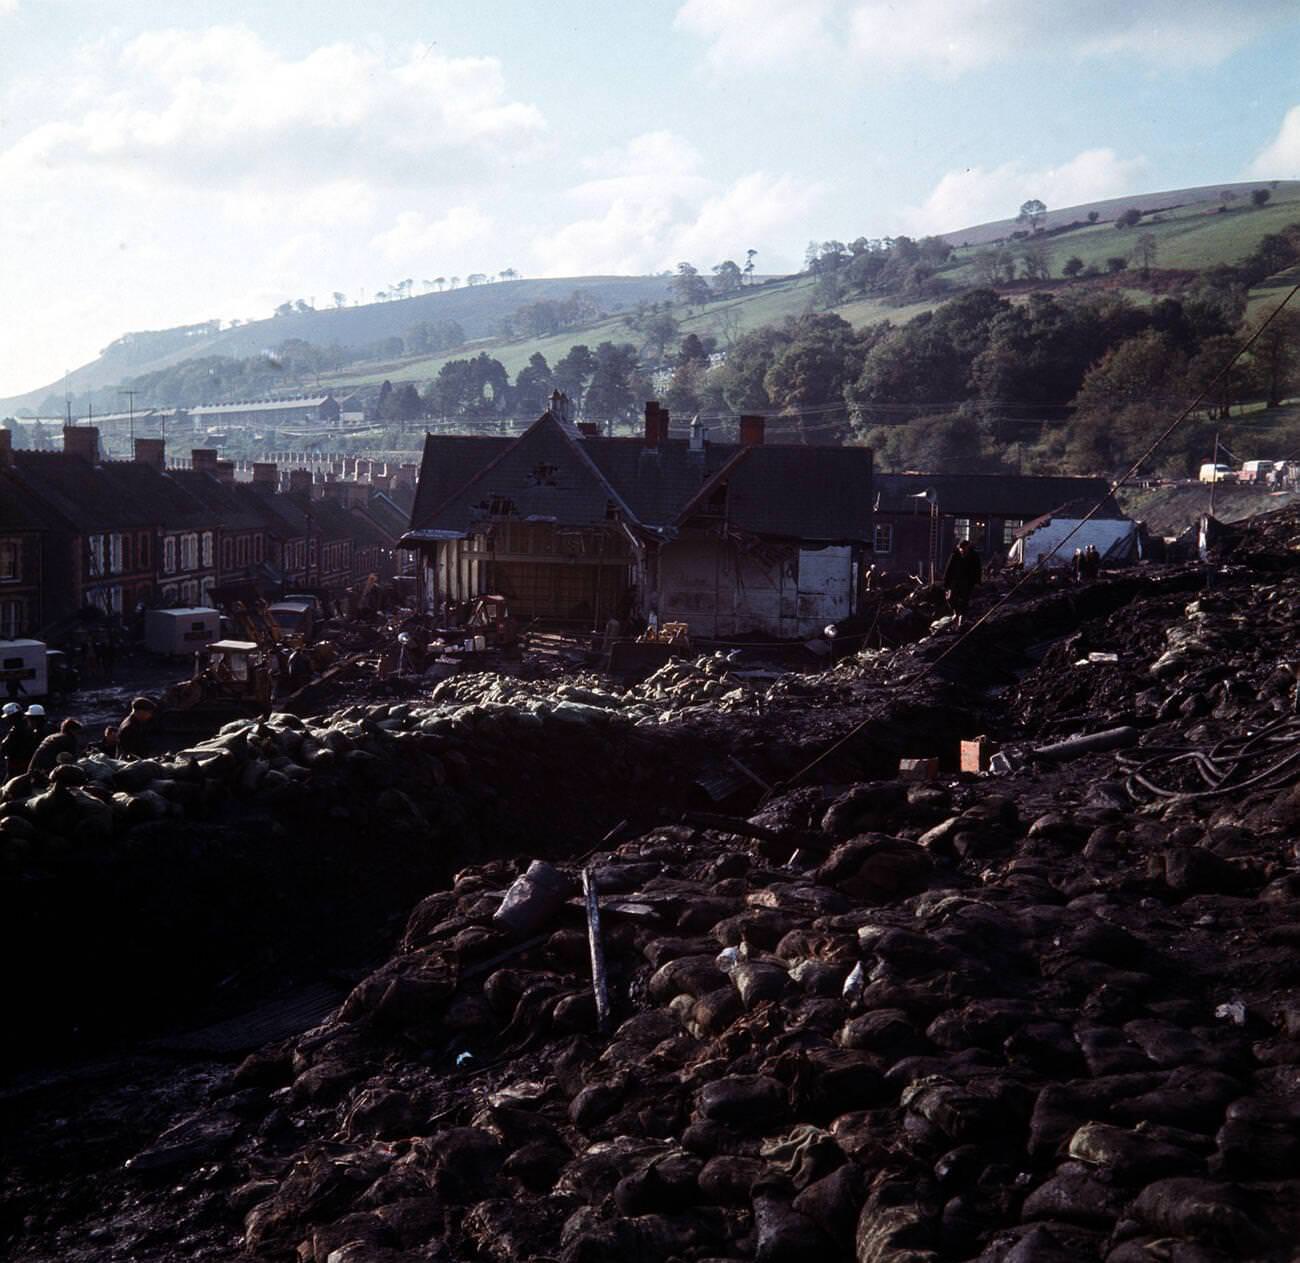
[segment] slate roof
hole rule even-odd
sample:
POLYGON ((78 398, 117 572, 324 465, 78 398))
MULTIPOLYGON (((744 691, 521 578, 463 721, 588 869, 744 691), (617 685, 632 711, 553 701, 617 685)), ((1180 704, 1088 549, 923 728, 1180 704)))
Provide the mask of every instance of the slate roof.
POLYGON ((217 525, 228 530, 252 530, 263 526, 263 516, 230 486, 223 483, 211 473, 201 470, 176 469, 168 471, 166 476, 206 507, 217 525))
POLYGON ((431 526, 435 512, 455 491, 464 486, 487 464, 511 446, 515 439, 496 436, 441 436, 426 434, 419 478, 411 513, 411 526, 431 526))
POLYGON ((989 474, 876 473, 874 478, 877 512, 929 512, 920 495, 931 489, 940 512, 945 515, 984 517, 991 516, 1027 520, 1052 512, 1062 505, 1079 500, 1095 504, 1109 496, 1111 484, 1100 478, 989 474))
POLYGON ((19 482, 7 475, 0 476, 0 532, 38 532, 54 530, 68 530, 70 526, 51 509, 38 500, 19 482))
POLYGON ((533 518, 578 526, 607 522, 611 502, 631 524, 661 531, 681 524, 683 513, 707 487, 726 475, 729 524, 756 534, 815 540, 866 539, 870 531, 872 500, 871 452, 861 448, 710 444, 692 452, 689 441, 667 439, 651 448, 638 438, 577 437, 547 412, 519 439, 427 435, 418 492, 411 516, 411 531, 463 532, 509 502, 509 516, 522 520, 533 518))
POLYGON ((264 529, 274 537, 283 541, 307 537, 307 517, 302 504, 294 497, 262 490, 252 484, 236 484, 233 491, 260 520, 264 529))
POLYGON ((79 456, 63 453, 19 451, 14 453, 14 480, 78 532, 89 533, 157 526, 182 529, 215 525, 212 514, 197 500, 151 465, 133 462, 106 462, 93 465, 79 456))

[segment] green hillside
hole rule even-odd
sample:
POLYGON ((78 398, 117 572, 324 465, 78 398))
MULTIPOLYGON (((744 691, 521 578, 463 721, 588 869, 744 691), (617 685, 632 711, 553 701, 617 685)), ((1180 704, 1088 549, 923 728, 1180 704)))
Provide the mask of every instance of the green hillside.
MULTIPOLYGON (((469 344, 444 353, 359 362, 320 379, 320 385, 342 390, 392 381, 428 382, 446 361, 485 351, 514 375, 538 352, 552 364, 578 343, 641 341, 623 318, 640 304, 663 302, 672 297, 667 276, 651 277, 586 277, 507 281, 364 306, 297 312, 228 329, 207 325, 127 337, 68 377, 72 393, 105 387, 200 356, 249 357, 296 338, 320 346, 366 347, 399 336, 419 322, 455 321, 464 329, 469 344), (577 288, 587 292, 598 308, 612 314, 589 325, 549 337, 504 339, 498 333, 502 321, 527 303, 565 298, 577 288)), ((1045 233, 1033 239, 1048 269, 1050 279, 999 285, 1001 292, 1016 299, 1042 287, 1059 291, 1078 286, 1115 287, 1137 302, 1147 302, 1190 273, 1240 261, 1264 237, 1300 220, 1300 181, 1168 191, 1049 211, 1045 233), (1116 228, 1113 218, 1129 207, 1151 210, 1134 227, 1116 228), (1154 243, 1151 279, 1140 277, 1139 238, 1154 243), (1077 257, 1093 275, 1069 280, 1062 275, 1067 261, 1077 257), (1249 192, 1267 187, 1271 199, 1262 207, 1253 206, 1249 192), (1107 274, 1110 259, 1124 258, 1127 268, 1117 276, 1107 274), (1089 210, 1099 213, 1099 222, 1061 230, 1086 218, 1089 210)), ((948 241, 967 241, 937 273, 944 290, 925 300, 905 303, 869 294, 849 295, 831 309, 859 328, 884 320, 901 323, 982 282, 990 253, 1016 259, 1026 242, 1008 239, 1018 226, 1011 219, 947 234, 948 241)), ((672 306, 682 332, 712 335, 723 348, 747 331, 824 307, 814 277, 805 274, 746 287, 733 297, 696 307, 672 306)), ((1251 292, 1251 311, 1278 299, 1300 274, 1272 277, 1251 292)), ((35 407, 51 393, 63 393, 62 381, 0 403, 0 411, 35 407)))

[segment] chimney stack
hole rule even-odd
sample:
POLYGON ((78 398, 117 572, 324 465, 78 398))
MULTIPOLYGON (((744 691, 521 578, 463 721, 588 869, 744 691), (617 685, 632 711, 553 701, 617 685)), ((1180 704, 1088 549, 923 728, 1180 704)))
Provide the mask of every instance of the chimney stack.
POLYGON ((764 444, 765 432, 765 417, 760 415, 742 415, 740 419, 740 442, 742 446, 756 446, 764 444))
POLYGON ((93 465, 99 462, 99 431, 97 427, 89 426, 69 426, 65 425, 63 429, 63 449, 66 454, 78 456, 93 465))
POLYGON ((206 448, 202 449, 191 449, 191 466, 194 471, 216 474, 216 467, 219 455, 216 449, 206 448))
POLYGON ((311 495, 313 480, 311 470, 303 468, 296 468, 289 471, 289 493, 311 495))
POLYGON ((265 486, 274 491, 278 486, 278 465, 272 462, 254 462, 252 473, 252 483, 259 487, 265 486))
POLYGON ((691 423, 690 432, 690 451, 702 453, 705 448, 707 431, 697 416, 691 423))
POLYGON ((418 466, 414 463, 404 463, 399 466, 396 475, 396 483, 399 487, 416 488, 418 466))
POLYGON ((670 414, 655 401, 648 401, 645 406, 645 420, 644 441, 646 447, 656 448, 668 438, 670 414))
POLYGON ((0 468, 12 468, 13 462, 13 432, 8 428, 0 426, 0 468))
POLYGON ((165 469, 165 440, 158 438, 151 438, 137 437, 134 441, 134 459, 136 463, 147 464, 159 470, 165 469))
POLYGON ((213 471, 218 480, 227 485, 234 485, 236 465, 233 460, 217 460, 213 471))

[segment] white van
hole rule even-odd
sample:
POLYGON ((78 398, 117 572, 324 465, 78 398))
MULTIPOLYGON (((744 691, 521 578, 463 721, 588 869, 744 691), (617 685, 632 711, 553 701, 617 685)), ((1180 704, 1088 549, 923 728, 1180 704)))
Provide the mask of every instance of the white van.
POLYGON ((19 686, 18 699, 44 697, 48 694, 47 647, 44 642, 28 639, 0 640, 0 703, 9 700, 11 682, 16 681, 19 686))
POLYGON ((1206 483, 1237 481, 1237 474, 1229 465, 1221 463, 1205 463, 1200 466, 1199 481, 1206 483))

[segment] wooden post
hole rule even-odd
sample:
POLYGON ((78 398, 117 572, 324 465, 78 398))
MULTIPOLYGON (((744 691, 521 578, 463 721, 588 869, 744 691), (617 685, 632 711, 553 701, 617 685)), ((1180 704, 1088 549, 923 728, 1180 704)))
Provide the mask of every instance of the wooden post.
POLYGON ((610 1013, 605 960, 601 938, 599 905, 596 887, 588 867, 583 867, 582 882, 586 906, 586 914, 592 970, 593 987, 599 1032, 603 1034, 608 1034, 610 1023, 610 1013))

